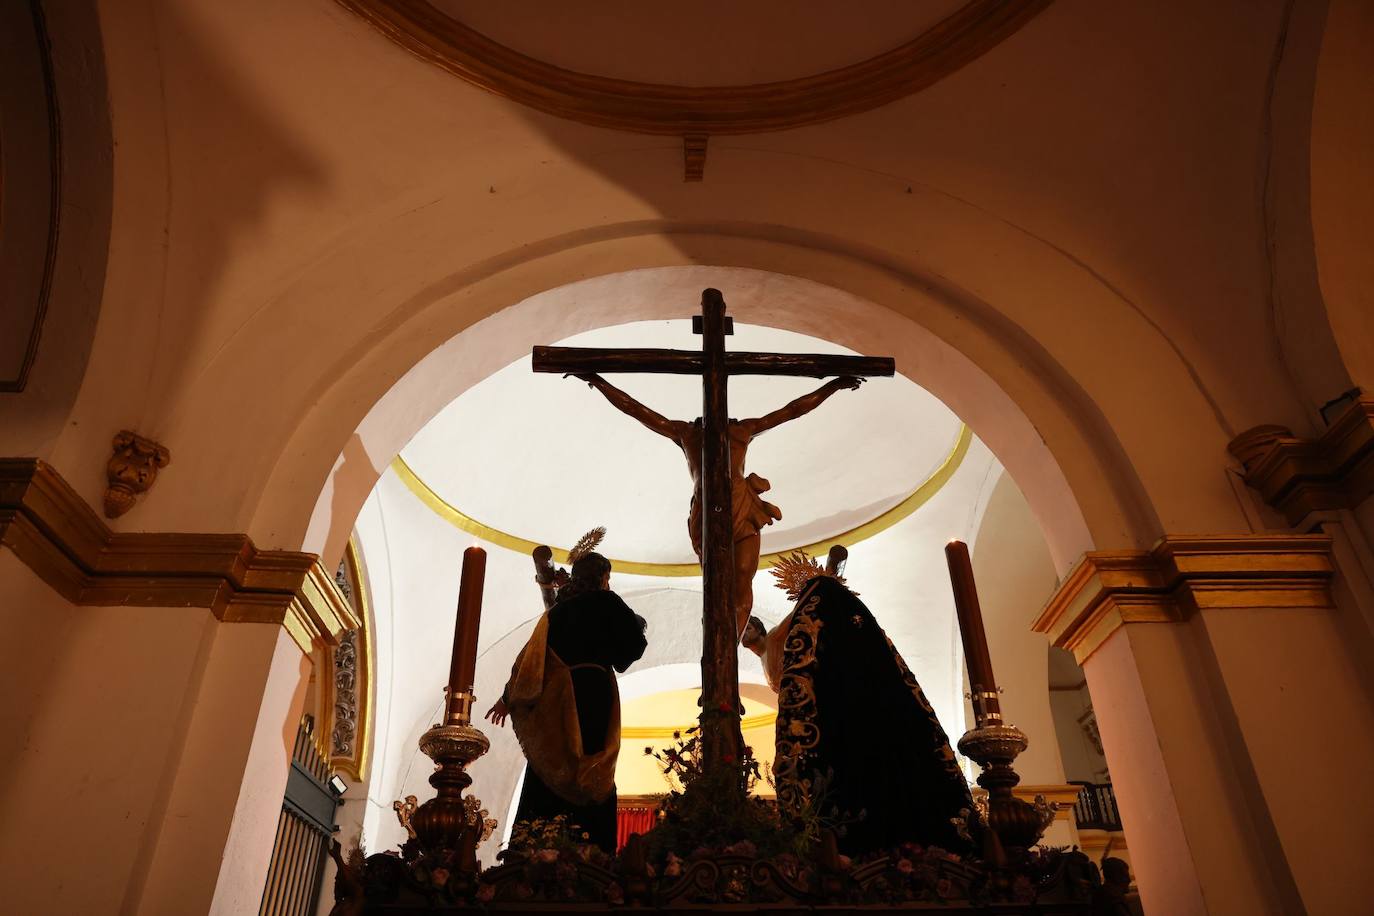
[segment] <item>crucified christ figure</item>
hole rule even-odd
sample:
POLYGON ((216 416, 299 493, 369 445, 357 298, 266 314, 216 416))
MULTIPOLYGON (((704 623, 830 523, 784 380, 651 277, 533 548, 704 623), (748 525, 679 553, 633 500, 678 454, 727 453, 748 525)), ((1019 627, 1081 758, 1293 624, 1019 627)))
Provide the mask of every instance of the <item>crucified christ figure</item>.
MULTIPOLYGON (((755 437, 784 423, 809 413, 839 390, 855 390, 866 380, 860 377, 844 376, 829 381, 813 392, 761 417, 743 420, 729 419, 731 496, 734 546, 733 592, 737 621, 737 635, 742 632, 751 615, 753 602, 752 584, 760 556, 761 529, 782 517, 780 509, 760 497, 771 488, 768 481, 756 474, 745 474, 744 467, 748 446, 755 437)), ((692 546, 700 561, 702 551, 701 485, 703 434, 702 418, 688 422, 668 419, 637 401, 596 374, 578 374, 579 378, 603 394, 611 404, 652 431, 675 442, 684 452, 694 487, 688 523, 692 546)))

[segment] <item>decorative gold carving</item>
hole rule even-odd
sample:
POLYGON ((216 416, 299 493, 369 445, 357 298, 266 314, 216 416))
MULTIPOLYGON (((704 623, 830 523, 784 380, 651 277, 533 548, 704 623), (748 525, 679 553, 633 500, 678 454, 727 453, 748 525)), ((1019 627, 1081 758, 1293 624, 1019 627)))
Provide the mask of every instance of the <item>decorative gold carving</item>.
POLYGON ((1234 439, 1228 448, 1244 467, 1246 483, 1259 492, 1267 503, 1282 513, 1291 525, 1296 526, 1311 513, 1326 510, 1353 508, 1374 493, 1374 397, 1366 395, 1357 399, 1316 439, 1298 438, 1286 427, 1269 425, 1252 428, 1234 439))
POLYGON ((1089 707, 1078 717, 1077 721, 1086 738, 1097 754, 1105 756, 1104 750, 1094 709, 1089 707))
POLYGON ((411 821, 414 813, 418 808, 417 796, 408 794, 403 801, 399 800, 393 802, 393 808, 401 825, 406 831, 409 838, 413 839, 417 836, 411 821))
MULTIPOLYGON (((940 466, 904 500, 871 520, 825 540, 760 556, 759 570, 771 568, 787 553, 798 548, 817 557, 837 545, 852 546, 884 531, 913 514, 943 488, 962 464, 972 442, 972 432, 962 423, 953 446, 940 466)), ((455 527, 491 544, 527 555, 542 545, 489 526, 467 515, 443 499, 411 469, 399 454, 391 462, 391 469, 408 489, 435 513, 455 527)), ((611 558, 615 571, 624 574, 664 577, 694 577, 702 575, 697 563, 659 563, 611 558)), ((550 562, 568 563, 568 551, 553 547, 550 562)))
POLYGON ((321 674, 319 707, 328 727, 331 766, 361 781, 366 779, 372 721, 371 681, 374 664, 367 582, 355 541, 351 537, 335 575, 335 581, 341 595, 349 605, 360 625, 342 632, 337 646, 325 647, 317 660, 321 674))
POLYGON ((245 534, 114 533, 52 467, 37 459, 0 459, 0 540, 51 587, 76 605, 98 606, 204 607, 224 621, 282 624, 307 655, 316 639, 333 645, 344 630, 359 626, 356 618, 316 556, 305 552, 259 550, 245 534))
POLYGON ((158 471, 170 462, 170 451, 155 441, 123 429, 113 438, 113 454, 107 463, 108 486, 104 496, 104 511, 107 518, 119 518, 133 507, 139 495, 147 491, 155 481, 158 471))
POLYGON ((478 842, 484 842, 489 839, 498 825, 497 821, 489 816, 489 811, 483 807, 480 799, 474 796, 468 796, 463 799, 464 809, 469 827, 478 831, 478 842))
POLYGON ((1081 665, 1114 631, 1125 623, 1182 622, 1198 610, 1229 608, 1296 607, 1331 607, 1329 584, 1334 572, 1330 538, 1319 535, 1254 535, 1229 537, 1167 536, 1147 551, 1089 552, 1079 561, 1047 603, 1032 629, 1048 634, 1053 645, 1072 651, 1081 665))
POLYGON ((492 93, 554 115, 597 126, 642 133, 676 136, 743 134, 787 129, 815 124, 866 111, 917 92, 961 68, 1007 38, 1049 5, 1049 0, 973 0, 908 43, 861 62, 804 78, 742 86, 676 86, 623 80, 572 71, 525 56, 477 32, 423 0, 337 0, 410 53, 492 93))
POLYGON ((708 134, 695 133, 683 136, 684 162, 684 182, 699 182, 703 180, 707 152, 708 134))
POLYGON ((846 583, 844 577, 834 573, 810 556, 801 548, 776 560, 770 573, 775 580, 775 586, 785 591, 790 601, 796 601, 800 596, 807 582, 819 576, 829 576, 836 579, 840 584, 846 583))

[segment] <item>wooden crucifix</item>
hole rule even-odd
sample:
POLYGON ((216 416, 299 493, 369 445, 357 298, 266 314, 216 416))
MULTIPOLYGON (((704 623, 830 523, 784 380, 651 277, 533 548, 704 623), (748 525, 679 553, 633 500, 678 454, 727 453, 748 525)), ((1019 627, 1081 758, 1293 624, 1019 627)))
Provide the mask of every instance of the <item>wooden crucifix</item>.
POLYGON ((701 351, 630 348, 625 349, 536 347, 533 352, 533 371, 592 377, 600 373, 660 373, 702 375, 703 389, 700 477, 700 556, 703 578, 703 628, 701 740, 705 765, 711 769, 728 760, 739 760, 743 746, 740 725, 737 646, 740 631, 734 599, 735 547, 732 501, 731 458, 727 381, 730 375, 838 376, 859 378, 894 375, 895 364, 892 358, 807 354, 726 352, 724 337, 734 332, 722 294, 713 288, 702 292, 702 314, 693 318, 693 331, 703 337, 701 351))

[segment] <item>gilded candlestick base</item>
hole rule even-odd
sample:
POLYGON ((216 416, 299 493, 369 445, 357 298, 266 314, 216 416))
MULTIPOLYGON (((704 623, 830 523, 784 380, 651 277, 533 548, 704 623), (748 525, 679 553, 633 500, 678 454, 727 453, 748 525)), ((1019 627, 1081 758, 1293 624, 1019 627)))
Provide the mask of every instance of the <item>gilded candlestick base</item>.
POLYGON ((489 741, 480 730, 468 724, 443 724, 433 726, 420 737, 419 749, 436 763, 436 768, 428 782, 437 789, 436 797, 419 806, 408 818, 413 837, 402 850, 411 860, 421 858, 453 860, 458 871, 475 878, 477 867, 475 854, 478 843, 490 836, 496 822, 488 820, 479 800, 474 797, 463 798, 463 792, 473 781, 465 769, 489 750, 489 741))
POLYGON ((988 792, 985 816, 986 826, 995 833, 1007 853, 1017 856, 1038 842, 1054 816, 1054 808, 1040 799, 1033 805, 1015 797, 1012 791, 1021 779, 1012 767, 1014 759, 1029 746, 1027 737, 1016 726, 997 724, 984 724, 967 732, 958 743, 959 750, 979 765, 982 771, 977 783, 988 792))

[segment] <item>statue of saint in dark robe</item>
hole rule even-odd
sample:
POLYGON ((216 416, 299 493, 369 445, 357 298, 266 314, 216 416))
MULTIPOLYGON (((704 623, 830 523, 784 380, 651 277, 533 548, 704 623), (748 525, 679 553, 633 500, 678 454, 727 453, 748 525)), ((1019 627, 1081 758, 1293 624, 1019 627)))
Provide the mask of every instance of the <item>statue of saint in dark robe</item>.
POLYGON ((641 657, 646 649, 645 622, 609 589, 610 562, 593 552, 573 563, 571 580, 559 590, 557 602, 543 616, 516 661, 502 699, 488 712, 488 718, 500 725, 509 713, 528 764, 514 822, 563 816, 590 842, 614 853, 617 799, 614 778, 620 743, 620 706, 616 677, 641 657))
POLYGON ((779 803, 786 812, 810 807, 834 813, 845 826, 838 839, 840 850, 850 856, 887 849, 909 842, 964 853, 971 850, 968 821, 974 808, 970 791, 945 734, 914 676, 865 605, 837 579, 820 575, 802 586, 792 614, 765 636, 758 618, 751 619, 743 644, 761 656, 770 684, 778 694, 774 775, 779 803))

